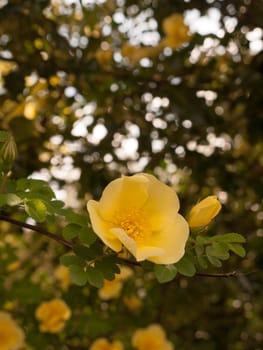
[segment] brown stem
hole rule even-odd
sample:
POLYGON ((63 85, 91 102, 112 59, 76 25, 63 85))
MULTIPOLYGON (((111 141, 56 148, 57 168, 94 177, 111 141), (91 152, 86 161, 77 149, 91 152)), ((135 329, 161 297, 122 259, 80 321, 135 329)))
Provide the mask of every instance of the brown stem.
POLYGON ((40 233, 54 240, 67 247, 72 249, 74 245, 71 241, 66 240, 59 236, 53 233, 51 233, 42 227, 34 225, 33 225, 19 221, 12 218, 10 218, 4 215, 0 214, 0 221, 5 221, 18 226, 40 233))

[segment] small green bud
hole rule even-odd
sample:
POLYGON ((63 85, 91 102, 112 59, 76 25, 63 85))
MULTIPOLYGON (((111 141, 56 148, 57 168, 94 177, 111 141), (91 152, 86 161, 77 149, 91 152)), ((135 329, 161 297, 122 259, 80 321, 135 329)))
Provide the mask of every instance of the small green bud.
POLYGON ((17 156, 17 148, 16 143, 13 137, 14 136, 10 136, 5 142, 2 147, 1 151, 1 155, 2 159, 5 163, 12 164, 16 158, 17 156))

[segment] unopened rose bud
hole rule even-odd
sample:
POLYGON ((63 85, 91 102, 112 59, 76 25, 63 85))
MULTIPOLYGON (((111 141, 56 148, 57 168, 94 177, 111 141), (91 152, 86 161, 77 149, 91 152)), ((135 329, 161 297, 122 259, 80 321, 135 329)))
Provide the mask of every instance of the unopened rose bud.
POLYGON ((195 227, 199 227, 204 226, 210 223, 211 220, 218 214, 221 209, 221 204, 218 200, 216 196, 208 196, 197 204, 192 208, 189 214, 188 221, 189 226, 193 228, 195 227))
POLYGON ((5 142, 2 147, 1 151, 1 155, 2 159, 5 163, 13 163, 17 156, 17 147, 14 139, 13 136, 10 136, 5 142))

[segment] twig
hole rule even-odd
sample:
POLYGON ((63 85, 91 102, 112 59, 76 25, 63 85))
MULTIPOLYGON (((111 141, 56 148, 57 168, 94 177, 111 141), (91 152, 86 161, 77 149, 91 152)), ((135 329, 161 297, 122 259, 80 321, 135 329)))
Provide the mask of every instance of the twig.
POLYGON ((0 221, 5 221, 18 226, 37 232, 42 234, 54 240, 67 247, 72 249, 74 245, 71 241, 66 240, 59 236, 55 234, 48 231, 42 227, 41 226, 33 225, 16 220, 12 218, 10 218, 4 215, 0 214, 0 221))

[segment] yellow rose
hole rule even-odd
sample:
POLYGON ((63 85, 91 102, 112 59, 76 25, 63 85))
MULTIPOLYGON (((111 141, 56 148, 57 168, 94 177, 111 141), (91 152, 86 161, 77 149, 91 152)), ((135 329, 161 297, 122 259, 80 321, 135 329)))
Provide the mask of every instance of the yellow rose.
POLYGON ((46 302, 41 303, 37 309, 35 314, 37 319, 40 321, 40 331, 42 332, 57 333, 61 331, 65 326, 65 322, 69 319, 71 315, 71 311, 65 302, 59 299, 53 299, 52 301, 46 302))
POLYGON ((0 312, 0 350, 16 350, 21 348, 24 344, 24 334, 22 330, 16 323, 12 318, 9 313, 1 311, 0 312))
POLYGON ((121 267, 120 272, 120 273, 115 275, 115 279, 111 281, 106 279, 105 278, 103 287, 98 290, 98 294, 101 299, 104 300, 109 300, 114 298, 118 298, 121 292, 123 284, 123 281, 130 277, 132 275, 132 271, 130 268, 123 266, 125 267, 121 267))
POLYGON ((131 311, 137 311, 142 305, 142 301, 134 294, 133 294, 129 296, 124 296, 123 301, 126 307, 131 311))
POLYGON ((159 46, 149 46, 143 47, 137 46, 133 46, 126 43, 127 44, 124 44, 121 50, 121 52, 123 56, 128 58, 130 63, 134 64, 138 63, 141 59, 146 58, 153 58, 157 56, 162 50, 163 48, 159 46))
POLYGON ((180 260, 184 254, 185 250, 185 246, 189 233, 189 228, 185 219, 178 213, 179 207, 179 200, 176 193, 172 189, 158 180, 154 176, 147 174, 141 173, 129 177, 124 176, 111 182, 104 190, 100 201, 90 200, 87 205, 90 216, 92 226, 95 232, 105 244, 115 251, 120 252, 123 246, 139 261, 148 260, 160 264, 171 264, 180 260))
POLYGON ((172 343, 166 339, 166 335, 165 332, 161 326, 157 324, 153 324, 144 329, 138 329, 134 334, 132 338, 132 344, 136 349, 141 350, 173 350, 174 348, 172 343))
POLYGON ((95 340, 92 344, 90 348, 90 350, 122 350, 124 349, 123 344, 119 341, 113 341, 111 344, 107 339, 103 338, 98 338, 100 339, 95 340))
POLYGON ((189 27, 184 23, 184 19, 182 15, 178 14, 172 14, 172 15, 164 19, 163 23, 162 24, 165 35, 164 39, 161 42, 161 46, 168 46, 174 49, 175 49, 180 46, 184 43, 189 41, 191 37, 189 33, 189 27))
POLYGON ((199 227, 204 226, 210 223, 211 220, 218 214, 221 209, 221 204, 218 200, 216 196, 209 196, 204 199, 195 205, 191 210, 189 214, 188 222, 190 227, 199 227))
POLYGON ((60 265, 55 269, 54 274, 56 278, 59 282, 61 286, 61 288, 65 291, 67 291, 70 284, 70 276, 69 269, 66 267, 62 265, 60 265))
POLYGON ((109 65, 112 61, 113 57, 113 53, 112 50, 106 50, 98 49, 95 54, 95 57, 98 62, 101 66, 105 66, 109 65))

